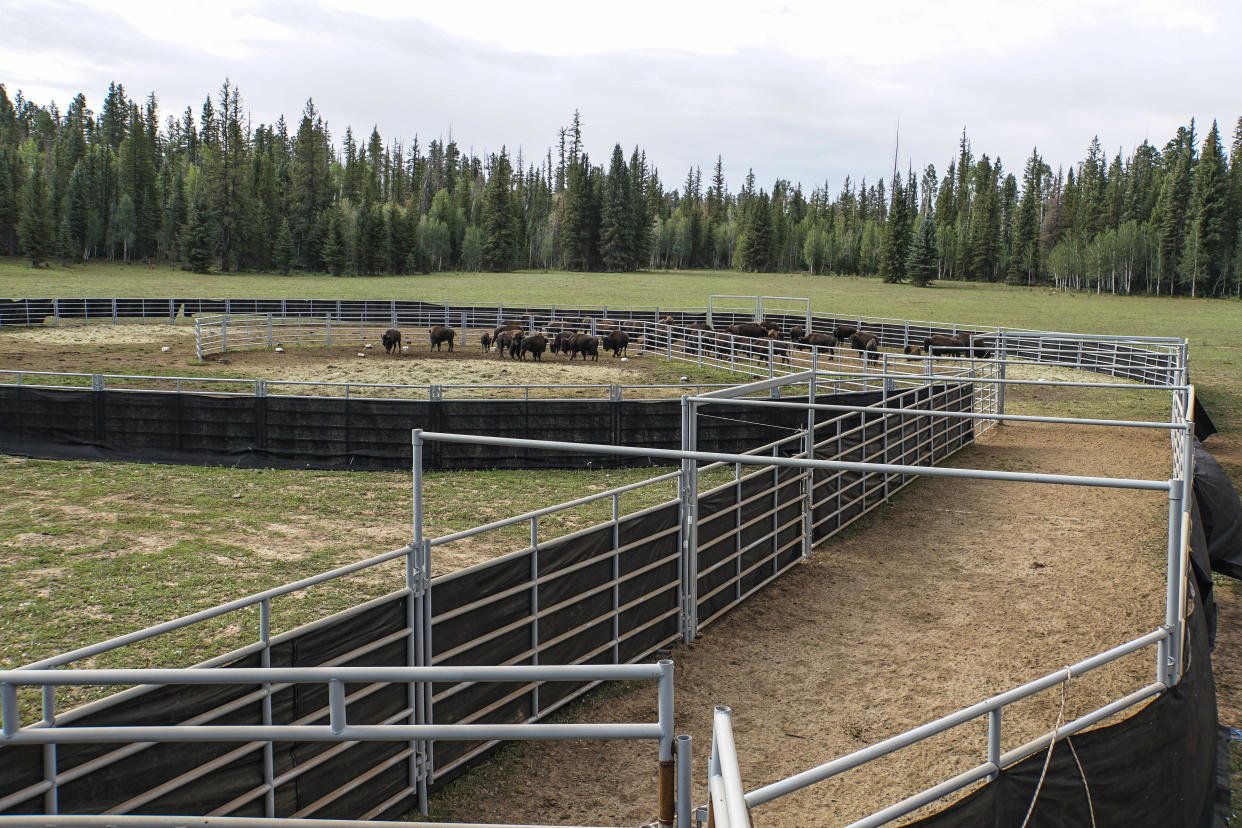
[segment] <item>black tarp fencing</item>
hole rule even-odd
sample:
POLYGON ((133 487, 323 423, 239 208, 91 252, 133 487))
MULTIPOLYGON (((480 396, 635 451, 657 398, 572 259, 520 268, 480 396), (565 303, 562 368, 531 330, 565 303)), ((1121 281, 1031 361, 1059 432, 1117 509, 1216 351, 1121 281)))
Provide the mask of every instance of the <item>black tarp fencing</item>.
MULTIPOLYGON (((82 389, 51 389, 25 385, 0 386, 0 453, 55 459, 118 460, 259 468, 296 468, 407 471, 412 463, 411 429, 490 436, 673 449, 680 448, 680 400, 454 400, 434 401, 82 389)), ((607 468, 652 464, 648 459, 608 455, 577 456, 563 452, 471 444, 429 443, 424 462, 427 469, 607 468)), ((699 450, 738 454, 788 435, 805 421, 805 415, 791 409, 756 409, 739 418, 735 409, 706 405, 699 433, 699 450)), ((873 393, 816 396, 821 403, 867 404, 878 397, 873 393)))

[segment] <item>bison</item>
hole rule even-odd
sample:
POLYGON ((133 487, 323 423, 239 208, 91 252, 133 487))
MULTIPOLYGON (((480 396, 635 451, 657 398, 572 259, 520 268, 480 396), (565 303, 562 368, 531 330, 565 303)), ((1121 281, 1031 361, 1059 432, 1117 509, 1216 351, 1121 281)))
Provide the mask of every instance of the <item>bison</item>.
POLYGON ((838 324, 834 329, 833 333, 839 342, 843 342, 850 339, 854 334, 858 333, 859 329, 858 327, 850 325, 838 324))
POLYGON ((878 361, 879 357, 879 348, 878 339, 875 334, 867 331, 856 331, 850 339, 852 347, 861 353, 868 362, 878 361))
POLYGON ((519 321, 504 321, 495 327, 492 333, 492 343, 497 342, 501 333, 507 330, 517 330, 523 327, 519 321))
POLYGON ((770 329, 766 326, 759 323, 737 323, 728 328, 729 333, 739 337, 760 338, 768 338, 770 329))
POLYGON ((983 359, 991 358, 992 350, 980 342, 978 334, 967 332, 958 332, 952 336, 965 350, 965 355, 983 359))
POLYGON ((389 329, 381 336, 381 340, 386 352, 392 355, 400 355, 401 351, 401 332, 397 329, 389 329))
POLYGON ((815 332, 813 332, 801 338, 795 344, 802 346, 804 348, 819 348, 826 349, 830 355, 835 355, 835 347, 839 344, 837 338, 831 334, 815 332))
POLYGON ((630 337, 626 331, 618 328, 607 332, 602 341, 603 350, 611 351, 615 358, 627 353, 627 349, 630 337))
POLYGON ((484 332, 480 338, 482 350, 484 352, 490 351, 493 339, 491 334, 488 332, 484 332))
POLYGON ((447 342, 449 352, 453 351, 455 332, 454 328, 436 325, 430 328, 429 333, 430 348, 440 351, 443 343, 447 342))
POLYGON ((806 331, 804 327, 800 325, 792 326, 789 332, 789 340, 796 343, 803 339, 806 335, 806 331))
POLYGON ((494 344, 498 352, 498 356, 503 357, 504 353, 512 348, 515 337, 519 343, 523 332, 519 329, 506 329, 499 332, 494 338, 494 344))
POLYGON ((550 342, 550 349, 553 354, 562 353, 569 354, 569 344, 573 336, 577 333, 569 330, 561 330, 554 335, 550 342))
POLYGON ((967 355, 970 346, 962 342, 954 336, 939 334, 932 334, 923 340, 923 347, 929 356, 952 356, 961 357, 967 355))
POLYGON ((909 344, 905 346, 903 353, 908 356, 922 356, 922 348, 917 345, 909 344))
POLYGON ((513 331, 508 348, 508 354, 510 359, 516 359, 520 358, 521 352, 521 348, 525 335, 523 331, 519 329, 513 331))
POLYGON ((584 362, 589 355, 593 361, 598 361, 598 341, 597 337, 583 333, 576 333, 570 339, 568 345, 571 361, 581 352, 584 362))
POLYGON ((527 353, 531 354, 535 361, 542 361, 542 355, 547 347, 548 341, 545 335, 537 333, 529 336, 525 336, 521 339, 518 354, 520 360, 524 361, 527 353))

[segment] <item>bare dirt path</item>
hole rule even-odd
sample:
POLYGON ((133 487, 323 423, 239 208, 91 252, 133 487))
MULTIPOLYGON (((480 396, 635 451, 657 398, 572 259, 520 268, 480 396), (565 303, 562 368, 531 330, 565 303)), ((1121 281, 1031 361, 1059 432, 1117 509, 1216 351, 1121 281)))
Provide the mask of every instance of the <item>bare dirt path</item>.
MULTIPOLYGON (((904 491, 895 502, 819 548, 812 559, 706 630, 693 645, 676 647, 677 731, 694 736, 694 802, 703 803, 713 705, 731 705, 743 780, 749 790, 850 752, 1150 631, 1162 622, 1165 499, 1155 493, 1043 485, 923 479, 904 491)), ((450 819, 574 824, 640 823, 654 818, 656 749, 648 743, 538 743, 518 747, 437 807, 436 815, 450 819)), ((849 774, 756 809, 756 826, 839 826, 982 762, 986 739, 981 725, 970 725, 849 774)), ((993 431, 955 462, 976 467, 1160 479, 1167 477, 1168 445, 1164 432, 1011 425, 993 431)), ((1155 652, 1145 652, 1069 685, 1066 717, 1085 711, 1150 682, 1155 652)), ((1005 750, 1051 729, 1061 697, 1050 693, 1005 711, 1005 750)), ((575 715, 583 721, 654 720, 654 692, 642 689, 587 703, 575 715)))

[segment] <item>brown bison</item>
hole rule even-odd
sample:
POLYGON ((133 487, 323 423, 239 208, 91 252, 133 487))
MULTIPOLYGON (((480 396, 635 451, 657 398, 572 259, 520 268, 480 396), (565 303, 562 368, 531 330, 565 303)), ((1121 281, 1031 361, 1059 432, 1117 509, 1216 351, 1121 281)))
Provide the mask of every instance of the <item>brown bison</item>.
POLYGON ((612 352, 615 358, 626 354, 630 338, 628 333, 622 329, 614 329, 606 333, 602 341, 602 345, 604 350, 612 352))
POLYGON ((553 354, 563 353, 569 355, 569 344, 576 332, 569 330, 560 330, 551 337, 550 344, 550 349, 553 354))
POLYGON ((817 348, 826 349, 830 355, 835 355, 835 347, 839 344, 837 339, 834 335, 825 333, 813 332, 801 338, 795 343, 804 349, 811 348, 817 348))
POLYGON ((905 346, 903 353, 908 356, 922 356, 922 348, 917 345, 909 344, 905 346))
POLYGON ((392 355, 400 355, 401 351, 401 332, 397 329, 389 329, 381 336, 381 340, 386 352, 392 355))
POLYGON ((492 333, 492 342, 495 343, 503 331, 510 330, 517 330, 523 328, 522 322, 511 320, 504 321, 495 327, 492 333))
POLYGON ((512 352, 513 345, 515 340, 520 344, 523 333, 520 329, 507 329, 499 332, 495 337, 493 343, 498 352, 498 356, 503 357, 506 352, 512 352))
POLYGON ((583 333, 577 333, 572 335, 569 341, 568 346, 571 361, 581 352, 584 362, 589 355, 593 361, 598 361, 598 341, 597 337, 583 333))
POLYGON ((867 331, 857 331, 850 339, 852 347, 863 355, 867 362, 879 361, 879 348, 878 339, 875 334, 867 331))
POLYGON ((728 332, 735 336, 753 338, 768 338, 770 328, 760 323, 738 323, 728 327, 728 332))
POLYGON ((954 336, 939 334, 932 334, 923 340, 923 347, 929 356, 952 356, 961 357, 966 356, 969 350, 969 343, 964 343, 954 336))
POLYGON ((791 326, 789 333, 789 340, 796 343, 803 339, 806 335, 806 331, 804 327, 800 325, 791 326))
POLYGON ((490 349, 492 344, 492 334, 488 332, 484 332, 480 338, 482 350, 487 353, 490 349))
POLYGON ((547 337, 543 334, 535 334, 521 338, 518 353, 518 359, 524 361, 527 353, 531 354, 535 361, 542 361, 542 355, 547 347, 548 343, 547 337))
POLYGON ((834 335, 840 343, 850 339, 854 334, 858 333, 859 329, 858 327, 850 325, 839 324, 834 329, 834 335))
POLYGON ((443 326, 433 326, 429 331, 430 348, 440 351, 443 343, 447 342, 449 352, 453 351, 455 332, 454 328, 443 326))

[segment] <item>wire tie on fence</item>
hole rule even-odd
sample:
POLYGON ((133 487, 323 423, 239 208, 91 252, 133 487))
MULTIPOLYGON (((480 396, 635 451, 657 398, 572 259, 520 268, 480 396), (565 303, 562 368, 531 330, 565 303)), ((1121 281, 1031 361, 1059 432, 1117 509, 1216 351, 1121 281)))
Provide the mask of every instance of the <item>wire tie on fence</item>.
POLYGON ((1061 702, 1051 735, 1051 739, 1048 746, 1040 776, 1024 819, 1020 828, 1026 828, 1038 799, 1050 762, 1053 751, 1055 747, 1057 734, 1062 722, 1067 700, 1067 686, 1073 674, 1069 665, 1064 667, 1065 673, 1065 679, 1061 684, 1061 702))

